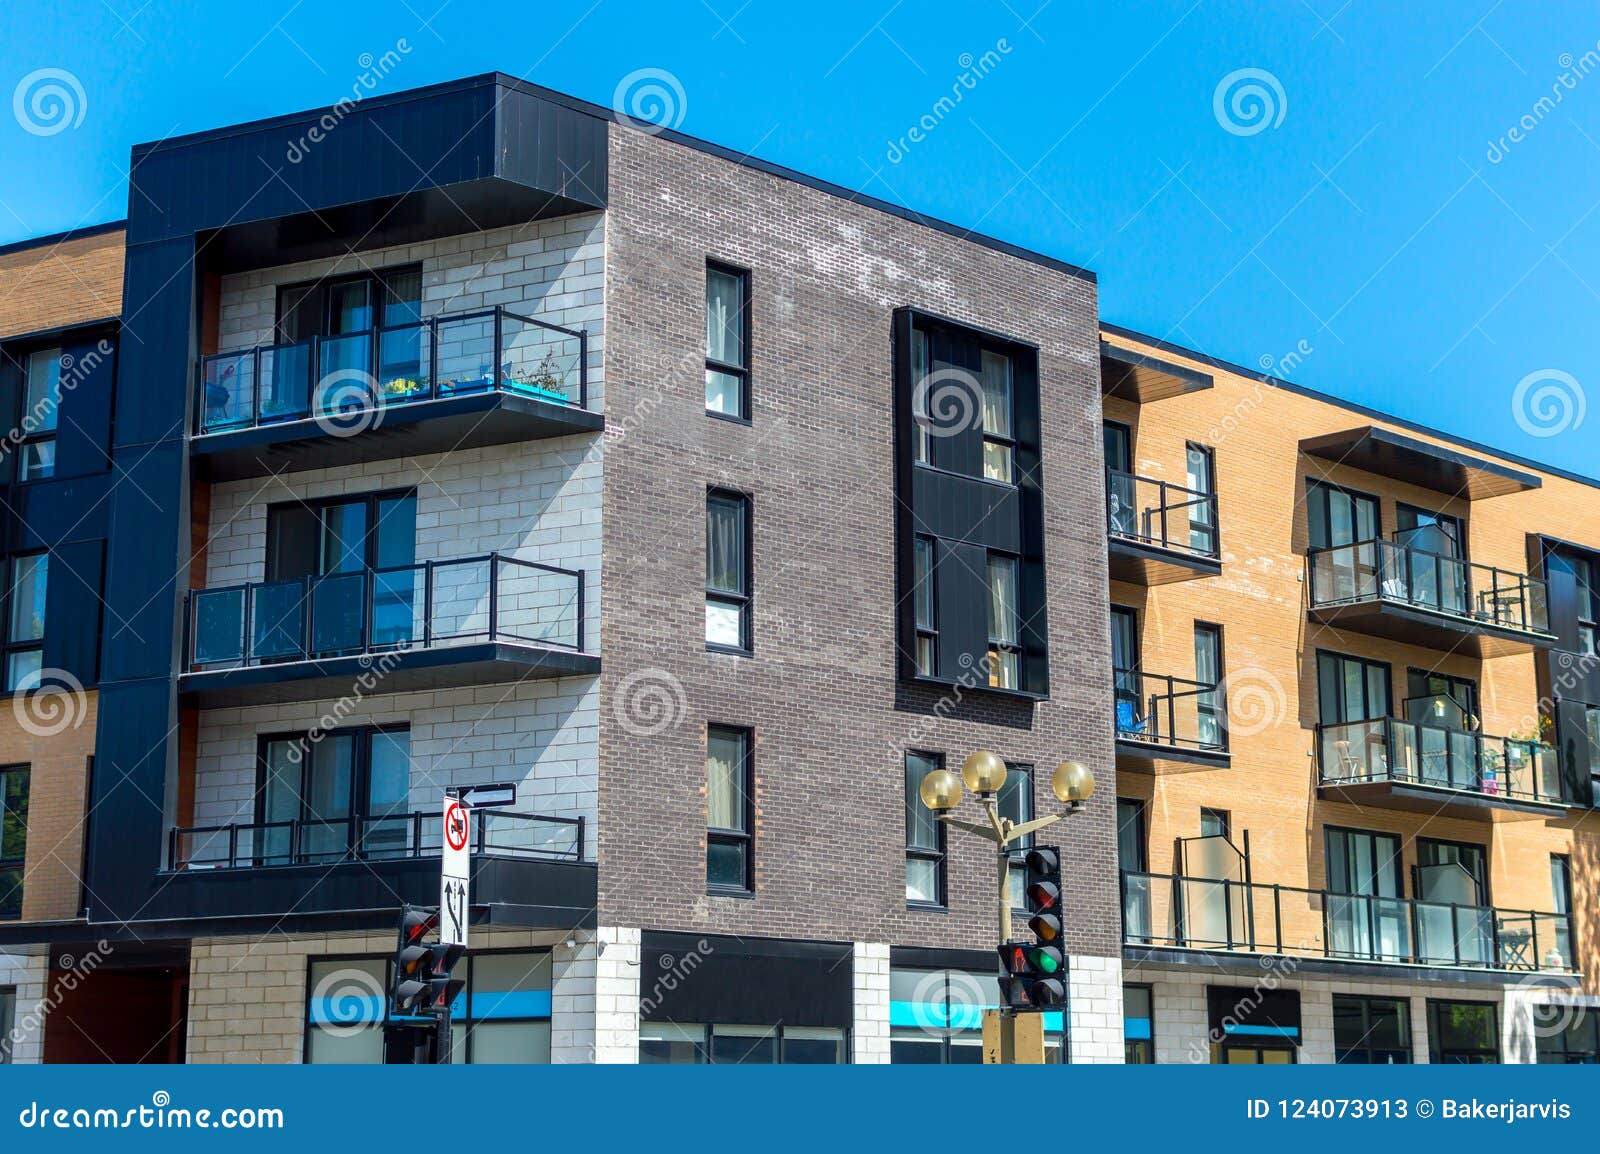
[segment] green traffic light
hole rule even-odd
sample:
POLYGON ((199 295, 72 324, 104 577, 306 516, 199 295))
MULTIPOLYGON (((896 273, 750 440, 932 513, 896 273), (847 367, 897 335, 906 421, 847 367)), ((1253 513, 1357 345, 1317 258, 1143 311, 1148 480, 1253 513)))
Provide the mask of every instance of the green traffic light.
POLYGON ((1035 969, 1042 973, 1051 974, 1055 973, 1061 968, 1062 960, 1060 952, 1052 948, 1035 948, 1031 953, 1031 961, 1035 969))

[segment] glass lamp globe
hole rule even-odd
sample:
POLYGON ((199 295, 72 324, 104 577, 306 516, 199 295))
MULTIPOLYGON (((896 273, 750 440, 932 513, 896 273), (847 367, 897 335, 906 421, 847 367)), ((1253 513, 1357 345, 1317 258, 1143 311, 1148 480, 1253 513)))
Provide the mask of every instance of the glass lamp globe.
POLYGON ((1072 804, 1086 801, 1093 793, 1095 786, 1094 775, 1088 767, 1078 761, 1066 761, 1057 766, 1052 777, 1052 789, 1058 799, 1064 803, 1072 804))
POLYGON ((919 787, 919 794, 923 802, 929 809, 937 812, 953 809, 960 801, 962 790, 961 780, 956 774, 946 769, 938 769, 929 772, 923 779, 919 787))
POLYGON ((961 776, 967 788, 978 794, 990 794, 998 792, 1004 785, 1008 771, 1004 761, 991 751, 979 750, 968 756, 962 766, 961 776))

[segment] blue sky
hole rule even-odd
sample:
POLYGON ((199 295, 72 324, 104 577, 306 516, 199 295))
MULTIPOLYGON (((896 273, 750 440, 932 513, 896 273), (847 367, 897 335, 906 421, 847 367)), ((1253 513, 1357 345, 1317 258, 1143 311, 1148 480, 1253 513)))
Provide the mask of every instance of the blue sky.
POLYGON ((23 98, 21 116, 0 114, 0 243, 125 216, 127 156, 132 143, 334 102, 355 88, 364 56, 407 47, 379 90, 396 90, 497 69, 604 104, 616 104, 623 79, 643 68, 669 73, 670 114, 684 131, 1095 269, 1104 318, 1244 365, 1277 368, 1294 381, 1568 469, 1600 475, 1585 389, 1600 385, 1600 19, 1591 3, 1389 5, 1337 0, 1128 2, 1102 5, 1034 0, 687 1, 578 0, 568 5, 449 0, 274 0, 224 5, 187 0, 11 0, 0 45, 0 97, 43 69, 66 70, 79 84, 67 122, 49 121, 23 98))

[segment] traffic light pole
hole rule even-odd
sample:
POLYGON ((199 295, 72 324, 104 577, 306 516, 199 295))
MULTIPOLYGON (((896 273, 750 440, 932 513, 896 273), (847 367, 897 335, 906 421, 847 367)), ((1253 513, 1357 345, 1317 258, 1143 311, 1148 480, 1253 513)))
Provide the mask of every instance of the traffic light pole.
MULTIPOLYGON (((1062 815, 1052 815, 1017 824, 999 814, 998 795, 988 794, 978 796, 988 821, 987 825, 958 819, 948 812, 939 814, 939 820, 950 826, 992 842, 997 850, 997 914, 999 941, 1002 945, 1010 941, 1012 933, 1010 882, 1010 849, 1015 842, 1060 820, 1062 815)), ((1044 1038, 1038 1014, 1017 1015, 1009 1005, 984 1013, 984 1053, 986 1062, 1006 1064, 1043 1064, 1044 1038), (1027 1020, 1019 1030, 1020 1019, 1027 1020)))

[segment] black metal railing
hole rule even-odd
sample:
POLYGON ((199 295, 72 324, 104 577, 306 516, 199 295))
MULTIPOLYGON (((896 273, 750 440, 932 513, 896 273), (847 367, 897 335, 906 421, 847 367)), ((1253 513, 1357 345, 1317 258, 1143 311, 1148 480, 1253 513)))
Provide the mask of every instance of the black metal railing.
POLYGON ((1546 970, 1569 973, 1575 969, 1569 916, 1564 914, 1504 909, 1397 897, 1333 893, 1279 885, 1121 871, 1124 941, 1131 945, 1242 952, 1355 961, 1519 971, 1546 970))
POLYGON ((218 354, 202 358, 198 371, 197 433, 209 434, 322 416, 349 417, 376 407, 500 390, 582 408, 587 408, 587 333, 497 308, 431 317, 417 322, 218 354))
POLYGON ((1549 633, 1548 588, 1543 580, 1526 574, 1471 562, 1382 539, 1371 540, 1307 551, 1307 567, 1310 604, 1314 609, 1383 599, 1441 613, 1464 621, 1531 633, 1549 633))
POLYGON ((1226 702, 1222 686, 1166 675, 1150 674, 1130 669, 1113 669, 1116 738, 1120 740, 1149 743, 1202 752, 1226 753, 1228 745, 1226 702))
POLYGON ((1435 724, 1387 717, 1317 726, 1317 745, 1321 783, 1331 785, 1371 782, 1399 782, 1467 791, 1489 797, 1558 804, 1566 801, 1557 748, 1538 740, 1493 736, 1435 724))
POLYGON ((483 556, 189 591, 188 660, 192 669, 207 670, 321 658, 351 656, 499 640, 583 650, 583 574, 490 552, 483 556))
MULTIPOLYGON (((441 813, 420 812, 330 819, 301 819, 276 822, 242 823, 170 829, 168 843, 168 870, 256 869, 279 866, 410 859, 439 856, 441 849, 441 813)), ((485 808, 474 815, 473 851, 481 855, 574 862, 583 860, 584 820, 485 808)))
POLYGON ((1217 497, 1215 493, 1205 493, 1168 482, 1107 468, 1107 522, 1110 535, 1146 545, 1207 558, 1220 557, 1217 497))

